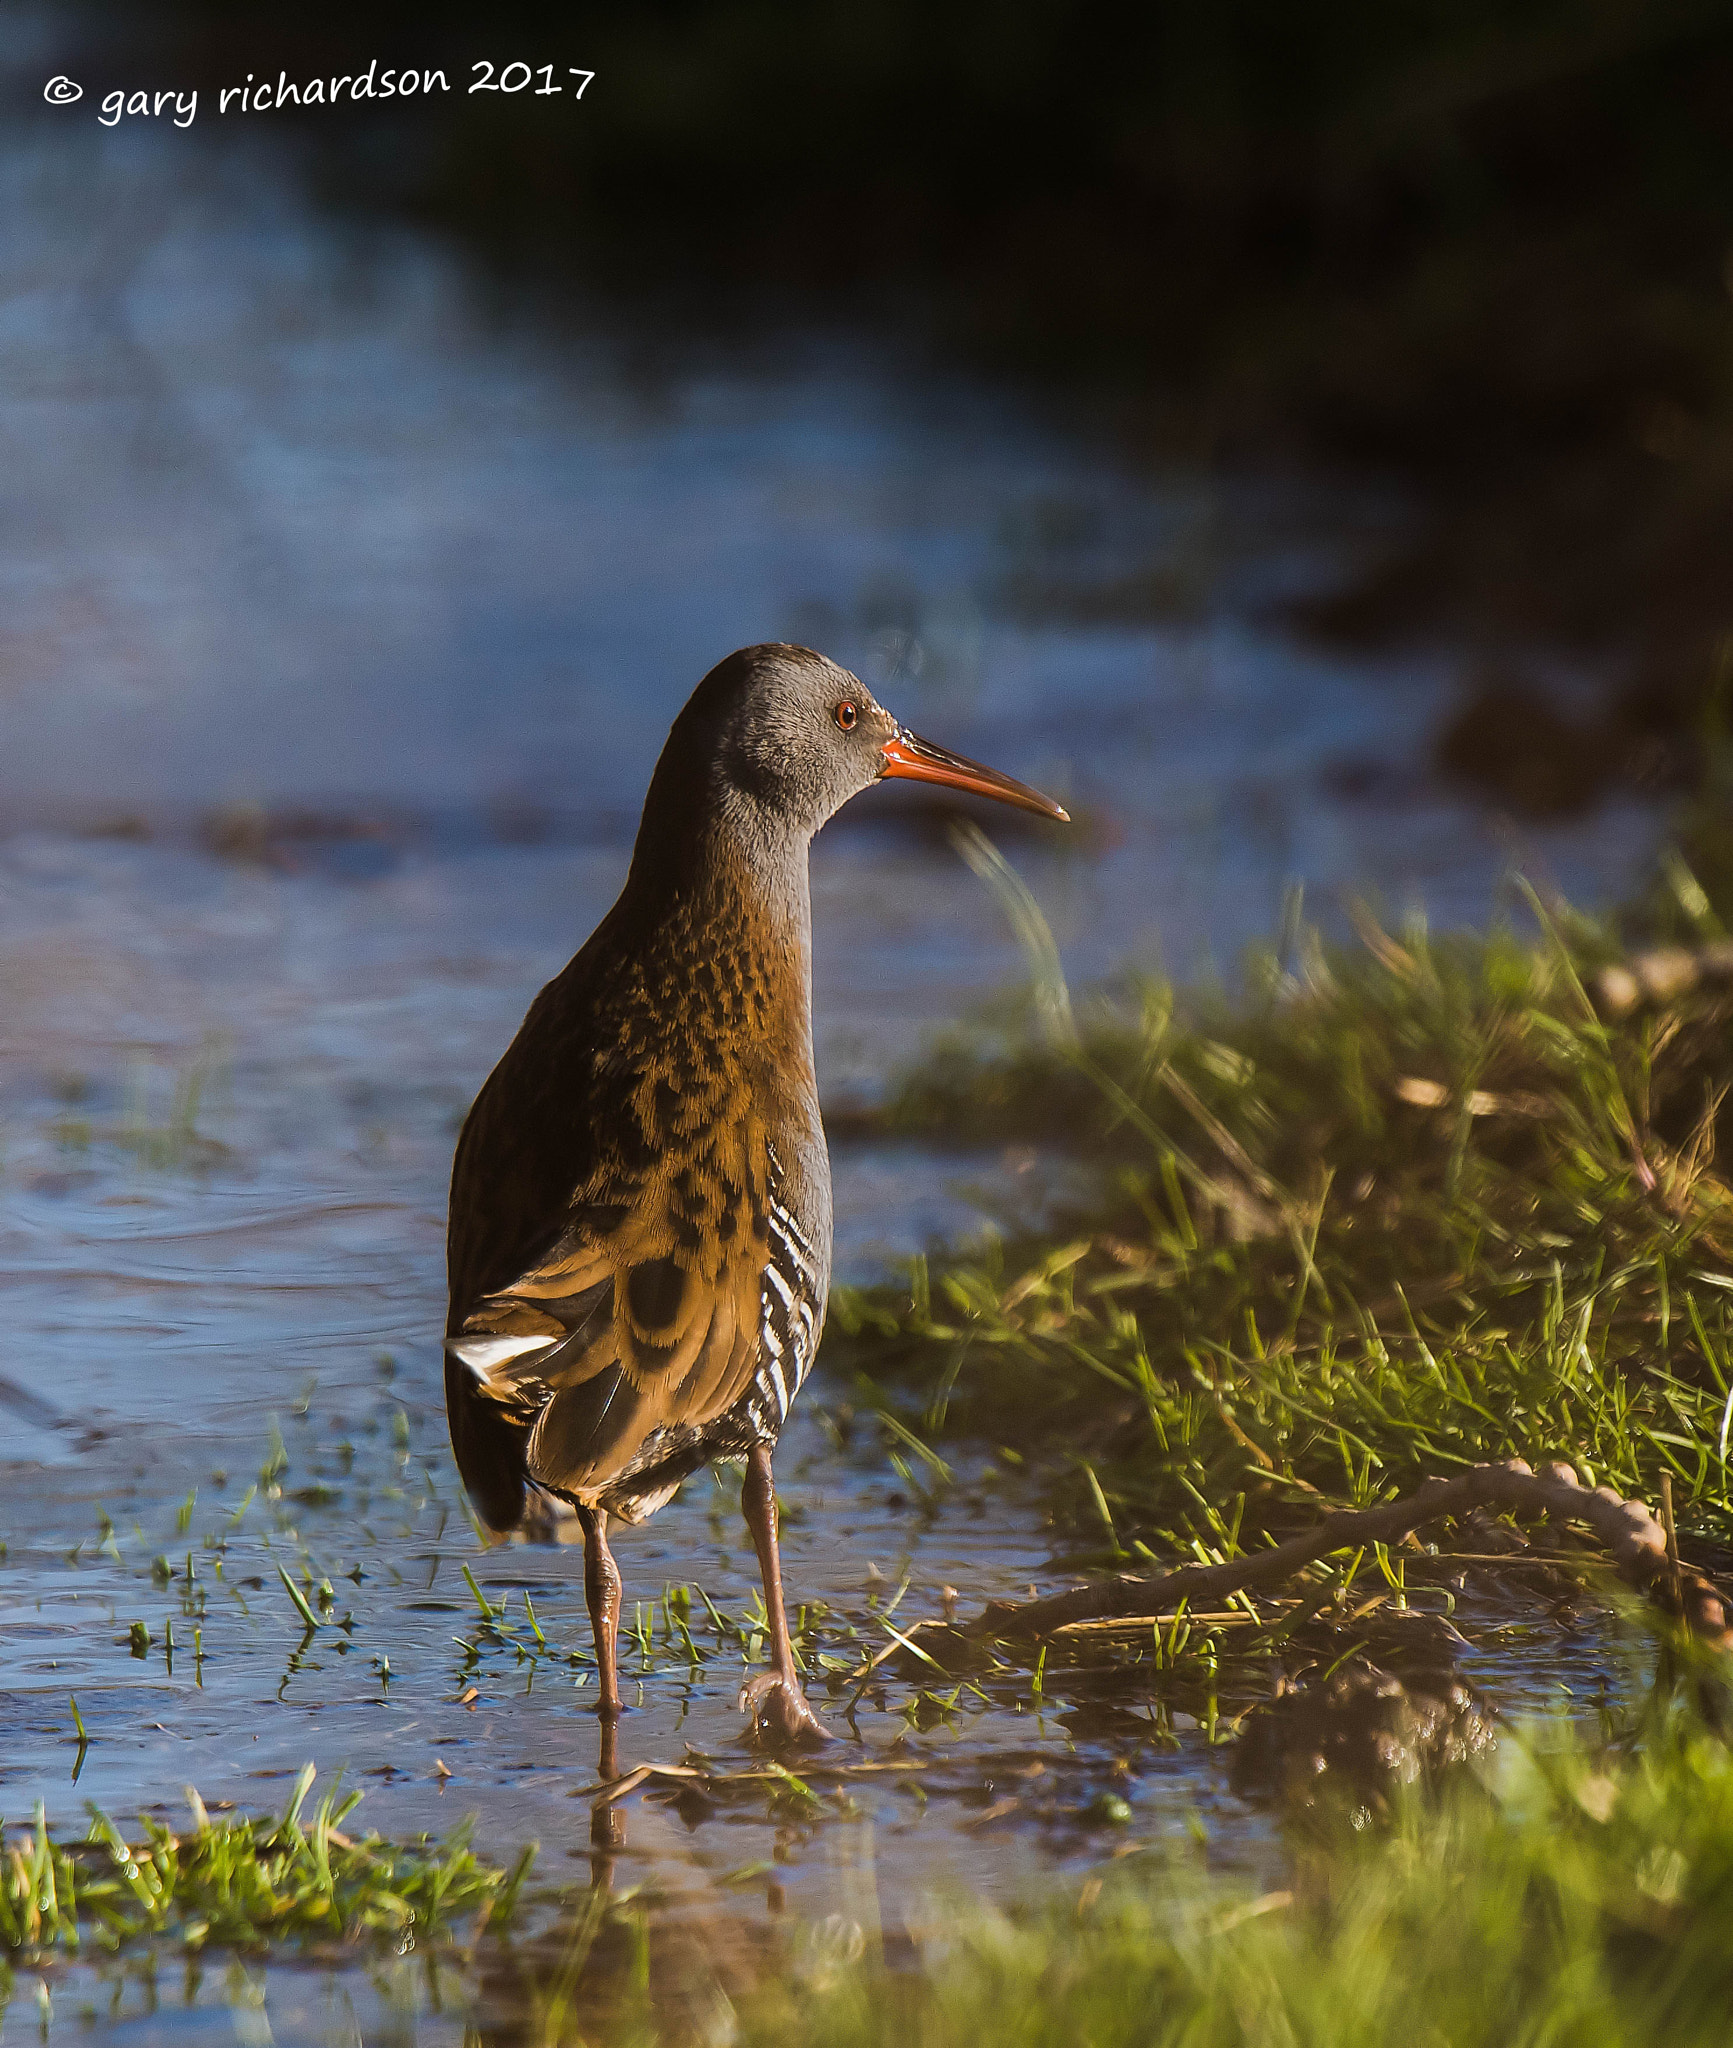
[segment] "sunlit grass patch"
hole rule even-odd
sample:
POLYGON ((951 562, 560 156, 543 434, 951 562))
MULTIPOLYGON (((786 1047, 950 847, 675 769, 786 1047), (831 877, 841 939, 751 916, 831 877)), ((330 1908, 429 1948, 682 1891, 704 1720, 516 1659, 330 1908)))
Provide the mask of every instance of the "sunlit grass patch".
POLYGON ((435 1935, 461 1915, 484 1910, 489 1920, 508 1920, 535 1852, 532 1844, 509 1873, 477 1859, 462 1828, 439 1844, 391 1845, 372 1835, 356 1840, 341 1827, 362 1796, 331 1793, 308 1810, 314 1766, 303 1769, 283 1813, 272 1820, 211 1816, 195 1791, 187 1791, 192 1826, 181 1833, 144 1816, 134 1838, 93 1805, 87 1839, 72 1844, 52 1838, 39 1805, 33 1829, 0 1837, 0 1951, 18 1961, 116 1948, 140 1939, 171 1940, 188 1947, 256 1947, 283 1941, 359 1942, 435 1935))
POLYGON ((1324 1498, 1362 1505, 1429 1473, 1507 1456, 1574 1458, 1585 1479, 1640 1493, 1668 1471, 1695 1527, 1728 1527, 1729 1288, 1733 1283, 1733 1193, 1714 1165, 1733 1073, 1733 994, 1706 980, 1611 1023, 1596 1012, 1583 978, 1613 952, 1606 932, 1536 907, 1538 936, 1435 941, 1417 921, 1395 936, 1363 918, 1360 949, 1329 951, 1302 930, 1249 964, 1245 998, 1183 1001, 1153 981, 1071 1007, 1047 990, 1025 1028, 952 1043, 906 1079, 885 1113, 890 1128, 940 1138, 1037 1143, 1087 1171, 1087 1192, 975 1249, 949 1248, 915 1265, 912 1287, 842 1294, 832 1355, 862 1372, 862 1391, 930 1434, 960 1428, 1044 1461, 1075 1543, 1112 1559, 1198 1544, 1226 1556, 1324 1498))

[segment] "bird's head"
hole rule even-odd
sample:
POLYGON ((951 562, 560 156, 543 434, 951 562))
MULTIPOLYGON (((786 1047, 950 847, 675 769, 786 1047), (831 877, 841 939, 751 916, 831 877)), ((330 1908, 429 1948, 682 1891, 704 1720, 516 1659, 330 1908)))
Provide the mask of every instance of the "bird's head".
POLYGON ((854 676, 812 649, 766 643, 730 655, 706 676, 675 723, 665 760, 677 753, 705 764, 715 794, 758 811, 770 828, 809 837, 851 798, 882 779, 906 779, 938 784, 993 798, 1062 822, 1069 818, 1063 807, 1020 782, 912 734, 854 676))

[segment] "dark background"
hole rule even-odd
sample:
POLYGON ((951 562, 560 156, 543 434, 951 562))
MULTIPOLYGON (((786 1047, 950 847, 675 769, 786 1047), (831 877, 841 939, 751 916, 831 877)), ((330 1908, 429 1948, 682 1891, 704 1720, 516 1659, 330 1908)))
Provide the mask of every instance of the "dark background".
POLYGON ((604 7, 303 6, 270 24, 225 6, 132 8, 89 16, 91 46, 116 70, 128 42, 212 88, 281 65, 293 76, 404 62, 448 65, 455 92, 407 107, 264 117, 299 133, 320 191, 333 207, 401 211, 459 236, 511 293, 608 297, 653 332, 731 333, 794 317, 894 330, 925 350, 1096 401, 1095 425, 1136 461, 1278 455, 1399 480, 1425 517, 1305 619, 1314 633, 1361 646, 1443 633, 1490 651, 1436 739, 1437 764, 1530 816, 1571 811, 1621 787, 1688 786, 1700 772, 1702 715, 1718 689, 1733 536, 1733 9, 1700 3, 1293 5, 1262 0, 1122 11, 1078 5, 678 3, 604 7), (596 69, 585 104, 463 91, 480 54, 596 69), (1548 651, 1590 658, 1605 682, 1597 702, 1561 705, 1544 686, 1548 651))

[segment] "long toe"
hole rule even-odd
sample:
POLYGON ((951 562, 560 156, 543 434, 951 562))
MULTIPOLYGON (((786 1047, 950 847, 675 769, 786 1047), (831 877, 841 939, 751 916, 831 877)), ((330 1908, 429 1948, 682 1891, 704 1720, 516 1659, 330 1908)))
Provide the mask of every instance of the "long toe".
POLYGON ((751 1716, 754 1734, 767 1741, 817 1746, 833 1739, 831 1733, 818 1719, 795 1680, 767 1672, 745 1684, 739 1698, 740 1709, 751 1716))

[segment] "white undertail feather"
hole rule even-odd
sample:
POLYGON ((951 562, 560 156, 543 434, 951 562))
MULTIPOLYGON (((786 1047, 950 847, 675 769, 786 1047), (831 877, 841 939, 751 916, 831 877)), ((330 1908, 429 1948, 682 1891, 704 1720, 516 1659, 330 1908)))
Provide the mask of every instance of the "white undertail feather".
POLYGON ((447 1356, 456 1359, 489 1392, 495 1391, 493 1369, 527 1353, 551 1349, 560 1340, 547 1335, 465 1335, 445 1340, 444 1348, 447 1356))

